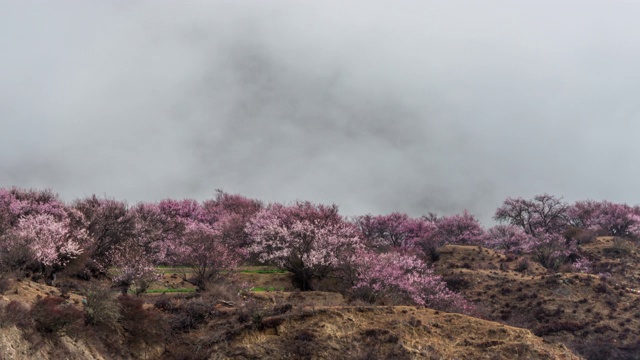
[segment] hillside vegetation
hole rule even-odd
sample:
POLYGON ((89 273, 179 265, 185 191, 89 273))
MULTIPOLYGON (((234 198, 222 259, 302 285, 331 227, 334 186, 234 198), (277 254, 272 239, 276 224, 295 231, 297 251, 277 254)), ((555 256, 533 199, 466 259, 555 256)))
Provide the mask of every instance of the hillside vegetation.
POLYGON ((122 359, 259 359, 477 359, 637 359, 640 355, 640 295, 637 289, 640 227, 640 209, 623 204, 585 201, 571 205, 546 193, 529 200, 508 198, 496 212, 497 226, 485 230, 470 213, 442 217, 432 214, 417 219, 401 213, 343 218, 336 207, 311 203, 269 204, 220 192, 211 201, 169 200, 132 205, 94 196, 65 204, 52 191, 0 189, 0 353, 3 359, 122 359))

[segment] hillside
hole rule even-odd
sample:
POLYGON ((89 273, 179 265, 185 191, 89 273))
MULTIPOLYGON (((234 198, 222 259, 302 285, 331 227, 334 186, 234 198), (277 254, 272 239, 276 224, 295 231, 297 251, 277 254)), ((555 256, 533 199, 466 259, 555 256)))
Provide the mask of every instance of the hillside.
POLYGON ((369 359, 378 358, 572 358, 574 353, 586 359, 640 359, 640 295, 637 283, 640 276, 640 206, 588 200, 569 204, 547 193, 530 199, 507 198, 494 217, 500 224, 486 230, 470 212, 448 216, 429 215, 417 218, 401 213, 344 218, 337 206, 300 201, 290 204, 268 203, 220 192, 211 200, 186 199, 134 204, 93 196, 66 204, 51 190, 0 189, 0 339, 3 358, 27 359, 94 358, 114 359, 323 358, 369 359))
MULTIPOLYGON (((8 309, 4 311, 0 331, 0 347, 3 359, 48 358, 93 359, 129 358, 170 359, 245 358, 298 358, 331 359, 342 354, 343 358, 455 359, 492 358, 498 359, 577 358, 576 353, 587 359, 631 359, 638 354, 640 334, 640 295, 634 290, 640 269, 637 247, 633 243, 611 237, 598 237, 592 242, 581 246, 581 251, 592 255, 595 267, 607 275, 549 271, 525 257, 506 255, 476 246, 446 245, 438 250, 440 257, 433 265, 452 289, 461 293, 478 307, 477 318, 418 307, 396 306, 372 306, 357 301, 353 304, 338 293, 317 291, 292 292, 289 273, 262 271, 242 271, 234 283, 222 284, 204 293, 180 292, 163 295, 152 293, 141 295, 143 310, 163 318, 165 335, 155 335, 131 348, 126 336, 116 337, 116 347, 93 329, 81 324, 62 335, 53 337, 24 328, 18 329, 8 309), (239 282, 257 290, 275 290, 244 293, 239 298, 236 289, 239 282)), ((62 277, 55 288, 26 278, 11 279, 0 302, 4 308, 13 300, 31 308, 35 302, 48 296, 64 296, 68 305, 83 309, 83 290, 99 280, 87 281, 62 277)), ((172 288, 188 292, 190 285, 167 269, 162 280, 151 287, 157 291, 172 288)))
POLYGON ((608 275, 602 276, 592 274, 549 272, 537 264, 522 257, 506 256, 487 249, 465 246, 446 246, 440 250, 441 258, 436 264, 439 273, 443 274, 449 285, 483 308, 486 318, 526 329, 550 342, 563 343, 589 358, 636 358, 640 353, 640 295, 635 290, 640 269, 637 247, 629 242, 611 237, 599 237, 592 242, 581 246, 583 251, 593 256, 595 270, 608 275))
MULTIPOLYGON (((234 307, 215 304, 206 310, 206 320, 199 326, 167 341, 166 351, 158 346, 144 346, 130 352, 113 353, 102 344, 96 343, 99 339, 75 334, 49 338, 18 330, 14 325, 6 324, 0 329, 0 350, 4 359, 52 359, 57 358, 82 359, 138 358, 223 359, 227 358, 242 359, 421 359, 579 359, 563 345, 547 343, 527 330, 457 314, 444 313, 425 308, 404 306, 348 306, 340 294, 317 292, 273 292, 252 294, 242 306, 234 307)), ((12 299, 30 304, 39 296, 60 295, 56 288, 24 280, 12 283, 12 288, 2 299, 4 306, 12 299)), ((165 298, 175 308, 193 301, 180 296, 165 298)), ((146 297, 148 311, 155 311, 152 304, 158 297, 146 297)), ((71 306, 79 306, 77 295, 70 295, 71 306)))

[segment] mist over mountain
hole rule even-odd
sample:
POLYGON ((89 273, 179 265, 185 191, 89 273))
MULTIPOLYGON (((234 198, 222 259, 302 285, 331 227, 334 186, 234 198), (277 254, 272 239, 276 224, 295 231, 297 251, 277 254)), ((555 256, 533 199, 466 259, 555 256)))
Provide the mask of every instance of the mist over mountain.
POLYGON ((402 1, 393 3, 380 1, 325 1, 314 4, 277 0, 265 2, 203 1, 137 1, 32 3, 3 1, 0 16, 0 126, 0 186, 51 187, 68 201, 94 193, 133 202, 188 197, 203 199, 214 197, 215 188, 268 201, 288 202, 296 199, 338 204, 345 215, 402 211, 416 216, 432 212, 451 215, 467 209, 486 224, 506 196, 527 196, 547 192, 571 201, 591 198, 638 204, 637 171, 633 165, 640 153, 636 138, 640 130, 638 96, 640 77, 636 68, 640 58, 640 26, 635 19, 640 5, 629 1, 540 1, 529 3, 506 1, 402 1))

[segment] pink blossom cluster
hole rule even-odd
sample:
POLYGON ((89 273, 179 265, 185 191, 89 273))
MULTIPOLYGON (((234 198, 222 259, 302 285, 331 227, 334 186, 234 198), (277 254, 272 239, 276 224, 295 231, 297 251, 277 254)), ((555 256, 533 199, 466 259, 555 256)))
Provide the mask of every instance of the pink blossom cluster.
POLYGON ((632 207, 626 204, 613 203, 606 201, 597 202, 597 201, 588 200, 586 201, 579 201, 569 208, 568 213, 571 225, 578 227, 591 230, 613 236, 631 237, 636 238, 640 237, 640 208, 636 207, 632 207))
POLYGON ((273 204, 257 213, 248 224, 247 231, 253 241, 248 251, 258 254, 260 261, 273 263, 284 269, 288 270, 300 277, 304 287, 310 286, 310 280, 324 277, 351 256, 356 249, 363 248, 354 225, 344 220, 337 212, 337 207, 333 206, 317 205, 307 202, 299 202, 289 206, 278 204, 273 204))
POLYGON ((224 199, 225 208, 215 200, 206 202, 206 206, 193 199, 176 200, 168 199, 155 203, 140 203, 130 208, 125 203, 109 199, 100 199, 94 196, 74 203, 74 209, 83 215, 90 239, 86 246, 93 269, 97 269, 103 274, 115 273, 112 279, 125 287, 129 285, 137 278, 148 278, 153 275, 152 270, 156 265, 163 264, 188 266, 194 270, 184 274, 186 279, 203 288, 208 280, 237 266, 245 249, 239 249, 232 239, 225 243, 225 236, 243 235, 245 223, 243 216, 250 216, 247 207, 255 207, 256 203, 239 196, 235 196, 219 193, 219 199, 224 199))
POLYGON ((84 231, 80 230, 73 232, 69 226, 68 221, 55 219, 52 215, 46 214, 36 214, 20 218, 16 226, 10 230, 8 238, 16 240, 8 245, 11 246, 17 246, 22 245, 28 247, 33 255, 35 260, 46 266, 65 266, 69 261, 83 252, 77 240, 84 235, 84 231))
POLYGON ((531 244, 535 242, 535 238, 532 236, 524 232, 523 228, 509 224, 507 225, 498 225, 493 227, 488 230, 484 241, 484 245, 489 248, 499 251, 509 253, 522 253, 531 249, 531 244))
POLYGON ((190 280, 203 290, 208 281, 214 280, 226 272, 231 271, 237 267, 241 259, 239 255, 231 249, 225 246, 221 240, 222 235, 221 228, 197 221, 187 221, 184 233, 175 245, 173 263, 189 266, 192 270, 194 274, 193 279, 185 279, 190 280))
POLYGON ((481 245, 485 237, 485 231, 481 225, 475 217, 465 210, 462 214, 439 218, 435 220, 436 229, 433 235, 433 242, 437 244, 481 245))
POLYGON ((380 249, 401 248, 410 248, 430 237, 436 228, 434 223, 422 218, 412 218, 405 214, 396 212, 386 215, 378 215, 380 216, 367 215, 356 217, 353 221, 359 229, 361 237, 368 247, 380 249))
POLYGON ((563 264, 564 264, 571 254, 577 254, 578 250, 574 241, 565 239, 562 235, 556 234, 544 234, 537 237, 532 237, 530 241, 524 244, 524 252, 532 254, 534 260, 541 264, 546 268, 556 270, 563 264))
POLYGON ((585 257, 581 257, 572 263, 572 267, 573 267, 575 271, 582 273, 591 273, 593 269, 592 267, 592 263, 589 259, 585 257))
POLYGON ((0 235, 11 227, 16 225, 20 218, 31 215, 42 214, 48 214, 59 220, 63 220, 66 216, 65 206, 55 193, 48 189, 40 191, 36 190, 27 190, 16 188, 0 188, 0 235))
MULTIPOLYGON (((534 260, 538 262, 547 268, 556 269, 567 261, 571 256, 580 253, 574 240, 568 239, 559 234, 549 234, 543 233, 536 236, 532 236, 524 232, 521 228, 514 225, 499 225, 488 230, 484 245, 488 247, 501 252, 517 254, 530 254, 534 260)), ((588 270, 587 259, 581 257, 581 263, 575 265, 576 269, 585 272, 588 270)))
POLYGON ((432 269, 428 267, 426 263, 414 255, 398 252, 377 253, 369 251, 358 251, 353 259, 356 271, 355 281, 353 287, 354 291, 366 294, 370 302, 385 297, 402 297, 401 302, 407 300, 416 304, 433 308, 468 313, 473 310, 473 306, 466 301, 462 296, 448 289, 441 276, 435 275, 432 269))
POLYGON ((78 200, 67 207, 51 190, 0 189, 0 257, 9 249, 26 248, 32 259, 44 266, 61 268, 78 256, 95 275, 113 275, 114 281, 127 283, 153 275, 153 267, 161 264, 190 266, 195 276, 189 279, 202 285, 221 274, 227 274, 248 259, 276 265, 292 272, 303 288, 310 289, 313 282, 349 269, 358 274, 354 287, 375 297, 397 293, 417 304, 433 304, 452 295, 442 289, 442 282, 423 261, 431 255, 431 261, 437 261, 437 248, 445 244, 478 245, 509 253, 527 254, 548 268, 555 269, 570 262, 576 271, 591 272, 589 260, 570 236, 573 227, 614 236, 640 238, 640 208, 603 201, 580 201, 570 206, 561 199, 547 194, 537 195, 531 199, 507 198, 493 216, 501 224, 485 231, 476 218, 466 211, 456 215, 440 217, 431 214, 426 217, 414 218, 402 213, 360 216, 348 221, 339 213, 337 206, 298 202, 289 205, 273 204, 266 207, 258 201, 218 191, 214 199, 201 202, 192 199, 176 200, 168 199, 155 203, 141 203, 131 207, 123 202, 94 196, 78 200))

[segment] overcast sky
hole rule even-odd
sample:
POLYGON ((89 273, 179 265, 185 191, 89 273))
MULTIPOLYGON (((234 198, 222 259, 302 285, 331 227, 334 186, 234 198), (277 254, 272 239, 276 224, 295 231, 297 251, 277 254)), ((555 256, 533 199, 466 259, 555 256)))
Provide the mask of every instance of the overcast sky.
POLYGON ((640 202, 640 4, 636 1, 485 0, 411 1, 162 1, 156 0, 46 1, 0 0, 0 186, 50 187, 68 201, 93 194, 136 202, 175 198, 211 199, 216 189, 269 201, 287 202, 299 199, 338 204, 345 215, 399 211, 417 216, 431 212, 454 214, 467 209, 486 223, 506 196, 527 197, 546 192, 569 200, 605 199, 633 204, 640 202))

